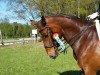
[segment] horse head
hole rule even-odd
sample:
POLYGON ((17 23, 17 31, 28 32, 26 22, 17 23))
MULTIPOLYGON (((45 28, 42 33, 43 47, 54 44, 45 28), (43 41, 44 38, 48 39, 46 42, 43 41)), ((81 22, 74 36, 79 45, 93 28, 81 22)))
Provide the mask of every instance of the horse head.
POLYGON ((57 26, 55 27, 55 25, 54 24, 52 25, 52 23, 49 21, 49 22, 47 22, 48 20, 47 18, 41 17, 41 20, 37 22, 33 20, 31 20, 31 23, 32 25, 37 25, 37 28, 38 28, 39 32, 41 35, 44 45, 45 49, 49 57, 55 59, 58 56, 58 47, 59 46, 55 39, 53 38, 53 35, 54 33, 59 33, 59 36, 61 38, 62 36, 61 30, 59 26, 57 26), (49 23, 50 22, 50 23, 49 23), (50 24, 51 24, 51 25, 50 24))

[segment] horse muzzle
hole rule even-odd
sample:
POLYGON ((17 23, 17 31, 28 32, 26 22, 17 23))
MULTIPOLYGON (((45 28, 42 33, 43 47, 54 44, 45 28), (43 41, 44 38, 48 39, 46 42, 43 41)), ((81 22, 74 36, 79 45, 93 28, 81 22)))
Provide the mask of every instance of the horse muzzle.
POLYGON ((46 48, 46 51, 49 57, 53 59, 55 59, 58 55, 58 50, 56 49, 55 51, 55 48, 51 47, 53 48, 46 48))

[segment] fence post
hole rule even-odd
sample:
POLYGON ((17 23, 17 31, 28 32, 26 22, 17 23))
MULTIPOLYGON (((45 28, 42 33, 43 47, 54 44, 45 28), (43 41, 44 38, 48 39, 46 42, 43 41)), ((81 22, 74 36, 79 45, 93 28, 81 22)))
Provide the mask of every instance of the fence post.
POLYGON ((1 30, 0 30, 1 42, 2 46, 3 44, 4 46, 3 37, 1 30))
POLYGON ((80 0, 77 0, 78 10, 78 16, 80 19, 80 0))
POLYGON ((23 36, 23 46, 25 44, 25 40, 23 36))

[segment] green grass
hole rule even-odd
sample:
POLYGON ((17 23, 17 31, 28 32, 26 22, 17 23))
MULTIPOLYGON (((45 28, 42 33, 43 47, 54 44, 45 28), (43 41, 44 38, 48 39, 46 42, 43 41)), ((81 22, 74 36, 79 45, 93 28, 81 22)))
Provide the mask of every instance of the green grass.
POLYGON ((20 45, 16 45, 8 46, 0 47, 0 75, 67 75, 65 74, 70 75, 80 75, 80 71, 79 71, 80 69, 77 64, 75 60, 74 59, 73 54, 71 49, 68 50, 67 54, 61 54, 54 60, 48 57, 46 53, 44 48, 43 47, 42 43, 33 44, 33 43, 31 44, 20 45))

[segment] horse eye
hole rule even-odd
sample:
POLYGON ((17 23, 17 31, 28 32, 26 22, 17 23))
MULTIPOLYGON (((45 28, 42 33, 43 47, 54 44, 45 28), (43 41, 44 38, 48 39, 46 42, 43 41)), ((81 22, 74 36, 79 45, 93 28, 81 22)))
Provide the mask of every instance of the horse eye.
POLYGON ((49 35, 45 35, 45 38, 49 37, 47 36, 49 35))
POLYGON ((44 38, 44 39, 48 37, 48 35, 46 35, 42 37, 44 38))

